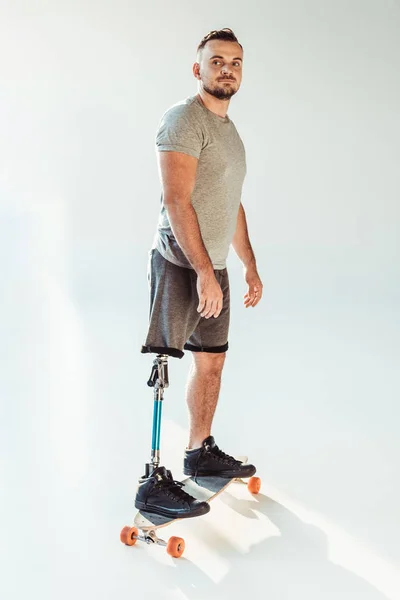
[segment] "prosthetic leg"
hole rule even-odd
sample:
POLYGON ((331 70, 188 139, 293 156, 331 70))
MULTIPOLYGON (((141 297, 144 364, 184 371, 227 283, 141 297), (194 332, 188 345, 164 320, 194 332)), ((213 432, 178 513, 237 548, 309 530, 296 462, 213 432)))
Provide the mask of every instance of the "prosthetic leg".
POLYGON ((154 470, 160 465, 160 435, 162 411, 162 406, 164 390, 169 386, 168 371, 168 361, 169 355, 163 354, 158 354, 154 360, 152 370, 147 385, 154 388, 154 397, 153 420, 152 439, 151 458, 150 462, 145 464, 145 476, 149 477, 154 470))

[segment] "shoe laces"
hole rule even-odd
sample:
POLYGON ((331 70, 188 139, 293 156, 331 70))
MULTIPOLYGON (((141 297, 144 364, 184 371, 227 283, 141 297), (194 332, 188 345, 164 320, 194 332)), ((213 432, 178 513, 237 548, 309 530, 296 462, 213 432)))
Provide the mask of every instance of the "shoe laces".
POLYGON ((172 476, 171 471, 167 471, 168 478, 164 478, 156 483, 154 487, 160 489, 169 497, 175 501, 182 503, 189 503, 195 499, 183 489, 184 483, 180 481, 174 480, 172 476))
POLYGON ((231 456, 222 451, 217 445, 211 446, 206 445, 206 447, 202 451, 206 453, 211 453, 217 461, 226 464, 233 466, 240 465, 241 463, 231 456))

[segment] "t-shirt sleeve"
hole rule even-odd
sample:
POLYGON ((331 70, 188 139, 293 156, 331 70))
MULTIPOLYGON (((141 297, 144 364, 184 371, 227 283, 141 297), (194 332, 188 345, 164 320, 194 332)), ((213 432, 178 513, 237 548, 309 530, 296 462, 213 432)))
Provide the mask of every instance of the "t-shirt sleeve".
POLYGON ((202 149, 203 141, 203 137, 199 128, 198 123, 189 118, 187 111, 186 106, 178 106, 170 109, 163 115, 156 136, 156 147, 158 151, 176 151, 191 155, 196 158, 199 158, 202 149))

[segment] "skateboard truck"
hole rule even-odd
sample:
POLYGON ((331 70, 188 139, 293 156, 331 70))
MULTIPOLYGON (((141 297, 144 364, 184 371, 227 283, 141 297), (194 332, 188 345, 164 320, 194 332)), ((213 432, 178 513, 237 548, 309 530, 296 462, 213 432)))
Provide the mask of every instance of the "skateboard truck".
POLYGON ((154 530, 144 531, 139 530, 136 526, 132 527, 127 526, 122 529, 120 536, 120 541, 126 545, 133 546, 138 540, 149 545, 159 545, 165 547, 168 554, 174 558, 178 558, 183 554, 185 547, 185 543, 183 539, 178 537, 173 536, 169 538, 168 542, 164 541, 163 539, 159 538, 154 530))
POLYGON ((169 387, 168 368, 168 360, 169 356, 165 354, 158 354, 154 360, 151 373, 147 385, 154 388, 154 401, 153 418, 152 441, 151 458, 150 462, 145 464, 145 476, 147 477, 160 465, 160 436, 162 409, 162 405, 164 389, 169 387))
POLYGON ((166 541, 158 537, 155 531, 151 530, 140 533, 138 529, 134 527, 133 528, 125 527, 121 535, 125 534, 125 538, 124 543, 127 545, 132 545, 138 540, 144 542, 149 545, 154 544, 166 547, 168 545, 166 541))

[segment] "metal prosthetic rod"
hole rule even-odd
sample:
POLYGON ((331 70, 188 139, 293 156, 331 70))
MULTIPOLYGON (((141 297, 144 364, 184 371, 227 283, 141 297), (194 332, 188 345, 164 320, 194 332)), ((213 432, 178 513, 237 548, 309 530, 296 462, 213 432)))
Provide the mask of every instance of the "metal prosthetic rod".
POLYGON ((150 387, 154 387, 154 400, 153 421, 152 442, 151 459, 150 463, 146 463, 145 470, 146 477, 149 477, 153 470, 159 466, 160 462, 160 436, 162 409, 162 405, 164 389, 169 386, 168 371, 168 355, 160 354, 154 360, 150 378, 146 384, 150 387))

